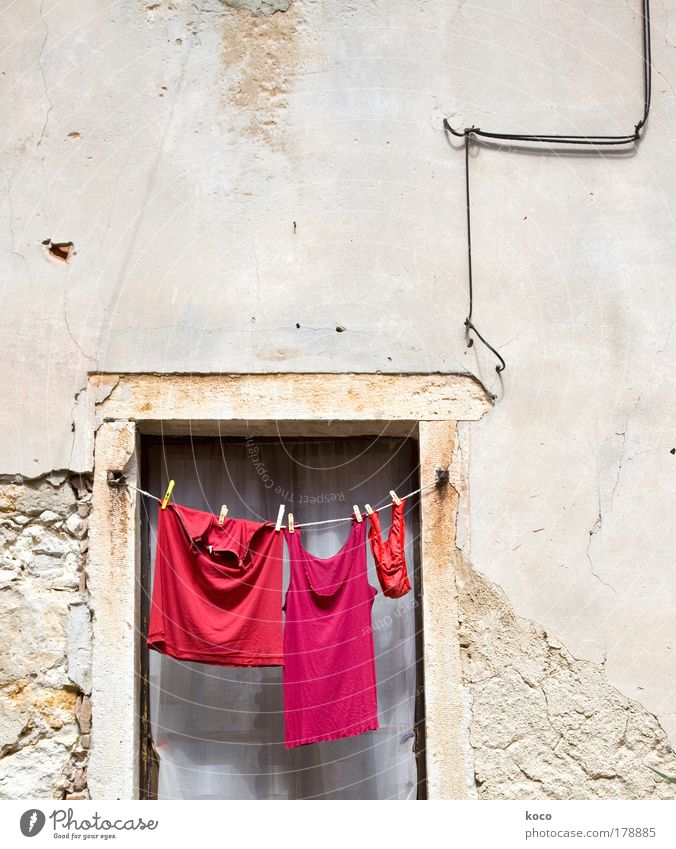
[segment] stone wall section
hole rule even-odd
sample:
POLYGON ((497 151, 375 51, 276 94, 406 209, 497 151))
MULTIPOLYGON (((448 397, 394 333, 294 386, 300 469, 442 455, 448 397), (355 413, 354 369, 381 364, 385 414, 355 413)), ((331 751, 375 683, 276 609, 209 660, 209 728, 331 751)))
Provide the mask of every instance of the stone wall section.
POLYGON ((85 568, 91 493, 91 478, 56 472, 38 479, 0 478, 0 727, 0 799, 32 798, 75 799, 88 798, 87 773, 91 726, 91 662, 92 640, 91 617, 85 568))

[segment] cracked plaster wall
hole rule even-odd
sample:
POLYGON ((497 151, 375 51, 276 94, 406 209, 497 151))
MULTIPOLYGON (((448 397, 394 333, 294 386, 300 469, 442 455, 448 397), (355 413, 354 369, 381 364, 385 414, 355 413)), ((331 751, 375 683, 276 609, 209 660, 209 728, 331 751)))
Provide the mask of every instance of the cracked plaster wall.
POLYGON ((110 5, 74 0, 66 16, 57 0, 27 0, 0 12, 5 35, 0 168, 5 186, 0 229, 2 385, 0 473, 31 478, 60 468, 88 472, 91 449, 83 391, 87 371, 364 371, 471 370, 501 397, 495 409, 473 428, 464 550, 477 570, 505 591, 516 613, 557 636, 573 658, 588 663, 626 698, 655 714, 672 739, 676 736, 673 687, 676 593, 673 574, 673 383, 676 301, 671 281, 676 254, 670 199, 676 196, 672 124, 676 73, 676 2, 653 1, 653 112, 645 138, 634 153, 593 156, 474 149, 472 159, 475 318, 509 362, 503 385, 496 383, 492 359, 478 346, 466 350, 461 326, 466 312, 463 159, 439 131, 443 115, 456 125, 515 131, 620 132, 632 128, 641 111, 639 2, 575 1, 560 7, 514 0, 491 14, 469 2, 255 2, 122 2, 110 5), (69 263, 48 262, 42 241, 74 241, 69 263))
POLYGON ((649 766, 674 774, 676 757, 658 720, 639 703, 631 700, 611 686, 601 665, 575 659, 558 640, 533 623, 517 617, 503 593, 477 573, 463 557, 458 558, 456 578, 460 610, 460 639, 464 678, 469 694, 469 739, 473 754, 477 796, 486 799, 675 799, 676 790, 649 770, 649 766))

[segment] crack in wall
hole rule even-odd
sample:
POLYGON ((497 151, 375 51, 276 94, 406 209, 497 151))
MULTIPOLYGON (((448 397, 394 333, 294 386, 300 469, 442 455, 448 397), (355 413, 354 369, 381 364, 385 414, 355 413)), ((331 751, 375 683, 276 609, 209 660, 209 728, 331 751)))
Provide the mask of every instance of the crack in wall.
MULTIPOLYGON (((616 472, 615 481, 611 491, 609 502, 609 512, 612 512, 614 497, 619 483, 624 457, 626 445, 626 435, 632 418, 643 396, 639 394, 632 407, 627 414, 622 431, 615 435, 621 437, 621 449, 616 472)), ((654 378, 655 369, 654 368, 645 391, 649 391, 651 385, 654 378)))
POLYGON ((8 225, 10 236, 10 249, 12 254, 18 257, 24 262, 28 275, 29 281, 32 287, 34 283, 30 264, 24 254, 16 250, 16 238, 14 226, 14 212, 12 190, 13 192, 13 184, 8 174, 4 174, 7 185, 7 189, 8 225))
POLYGON ((627 413, 621 430, 617 431, 614 435, 603 441, 599 453, 603 453, 614 438, 620 438, 619 454, 615 462, 615 469, 609 494, 607 490, 609 485, 602 486, 602 480, 607 480, 604 459, 610 466, 612 461, 608 457, 597 459, 597 467, 601 467, 597 472, 597 494, 598 502, 597 515, 593 525, 589 530, 586 548, 586 555, 592 576, 598 580, 601 584, 617 594, 616 589, 600 575, 595 566, 592 556, 592 548, 594 537, 603 530, 605 516, 612 514, 613 510, 615 497, 620 484, 621 475, 625 459, 627 436, 632 419, 642 399, 643 395, 648 393, 652 384, 655 373, 654 367, 652 373, 644 390, 640 393, 627 413))
POLYGON ((79 342, 75 337, 72 331, 68 315, 67 295, 64 290, 63 301, 63 316, 67 334, 73 344, 84 358, 95 364, 94 371, 98 370, 98 365, 96 357, 87 353, 81 346, 79 342))
POLYGON ((589 534, 586 550, 586 555, 589 565, 591 575, 599 581, 604 586, 610 589, 613 593, 618 594, 614 587, 604 580, 595 569, 591 554, 591 548, 594 535, 598 533, 601 530, 603 521, 599 506, 597 518, 592 528, 588 533, 589 534))
POLYGON ((76 441, 79 435, 77 432, 76 413, 81 395, 87 391, 87 385, 86 385, 75 393, 73 403, 71 407, 71 433, 72 433, 68 464, 69 468, 72 468, 75 449, 76 445, 76 441))
POLYGON ((44 86, 45 96, 49 104, 40 136, 38 141, 36 147, 40 147, 42 143, 48 125, 50 114, 53 109, 53 103, 50 96, 45 73, 42 63, 42 58, 47 41, 49 37, 50 31, 43 14, 44 4, 45 0, 42 0, 39 12, 40 19, 45 27, 45 36, 37 59, 37 63, 42 76, 44 86))
POLYGON ((661 355, 665 351, 669 344, 674 327, 676 324, 676 319, 674 319, 670 325, 668 332, 662 347, 656 350, 656 355, 661 355))

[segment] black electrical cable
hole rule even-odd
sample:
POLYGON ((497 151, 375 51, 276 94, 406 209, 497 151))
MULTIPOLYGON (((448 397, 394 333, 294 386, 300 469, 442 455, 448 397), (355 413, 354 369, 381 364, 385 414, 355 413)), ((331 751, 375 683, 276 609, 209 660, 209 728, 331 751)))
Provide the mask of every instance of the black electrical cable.
MULTIPOLYGON (((506 366, 504 359, 498 352, 480 333, 472 322, 473 304, 472 248, 471 239, 471 212, 470 197, 469 174, 469 132, 465 136, 465 166, 466 188, 466 220, 468 255, 468 275, 469 297, 469 309, 465 324, 467 335, 472 330, 483 344, 492 351, 500 361, 501 365, 496 366, 496 370, 499 374, 506 366)), ((468 347, 472 347, 474 340, 470 337, 467 343, 468 347)))
POLYGON ((642 0, 643 97, 643 115, 634 128, 633 133, 622 135, 591 135, 587 136, 573 135, 502 133, 485 131, 473 126, 460 131, 454 129, 445 118, 442 125, 446 131, 457 137, 465 137, 465 174, 468 263, 469 311, 464 323, 468 337, 467 347, 473 346, 473 339, 469 335, 472 331, 479 339, 500 361, 500 365, 496 366, 496 371, 500 374, 506 367, 505 361, 495 348, 487 342, 472 322, 473 304, 472 248, 471 241, 471 214, 469 168, 469 148, 472 137, 483 139, 513 141, 547 144, 566 144, 591 146, 599 148, 610 146, 626 145, 638 142, 648 119, 651 105, 652 80, 651 30, 649 0, 642 0))

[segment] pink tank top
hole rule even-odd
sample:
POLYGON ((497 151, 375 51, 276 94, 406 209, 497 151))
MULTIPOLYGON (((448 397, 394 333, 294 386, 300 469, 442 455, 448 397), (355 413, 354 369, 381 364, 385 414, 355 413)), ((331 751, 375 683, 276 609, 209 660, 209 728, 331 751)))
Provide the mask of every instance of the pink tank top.
POLYGON ((366 523, 353 520, 345 545, 331 558, 317 558, 302 547, 299 528, 292 534, 284 531, 290 558, 290 580, 285 602, 284 651, 285 662, 283 675, 284 695, 285 748, 351 736, 378 728, 375 663, 371 616, 372 603, 377 591, 368 581, 366 562, 366 523))

